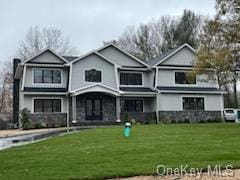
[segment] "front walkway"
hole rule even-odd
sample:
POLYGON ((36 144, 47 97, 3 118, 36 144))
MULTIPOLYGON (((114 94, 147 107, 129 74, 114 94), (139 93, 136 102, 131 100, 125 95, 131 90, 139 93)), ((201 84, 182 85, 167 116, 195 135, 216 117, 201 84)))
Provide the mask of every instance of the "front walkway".
MULTIPOLYGON (((20 129, 8 130, 0 130, 0 138, 9 137, 23 135, 35 133, 44 133, 51 132, 55 131, 64 130, 68 129, 69 128, 64 127, 60 128, 50 128, 38 129, 24 130, 20 129)), ((70 129, 71 129, 70 127, 69 130, 70 129)))

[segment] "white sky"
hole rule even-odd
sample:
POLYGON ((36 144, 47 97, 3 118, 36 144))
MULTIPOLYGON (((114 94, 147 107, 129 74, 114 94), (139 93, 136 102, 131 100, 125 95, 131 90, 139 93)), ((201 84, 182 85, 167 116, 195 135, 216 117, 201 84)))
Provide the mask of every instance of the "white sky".
POLYGON ((214 8, 214 0, 0 0, 0 61, 12 58, 15 54, 16 49, 20 40, 24 39, 27 30, 32 26, 47 27, 52 26, 62 30, 64 34, 70 38, 74 45, 78 47, 82 53, 102 45, 102 42, 115 39, 129 26, 146 22, 153 19, 156 19, 163 15, 172 15, 174 16, 181 15, 184 9, 190 9, 205 15, 213 15, 215 11, 214 8))

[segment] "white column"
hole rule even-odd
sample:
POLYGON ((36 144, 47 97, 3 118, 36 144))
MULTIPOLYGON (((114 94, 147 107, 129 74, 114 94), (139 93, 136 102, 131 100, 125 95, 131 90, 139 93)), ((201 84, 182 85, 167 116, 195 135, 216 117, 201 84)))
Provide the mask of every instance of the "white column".
POLYGON ((117 120, 115 121, 120 122, 121 122, 120 115, 120 97, 116 97, 116 112, 117 120))
POLYGON ((66 125, 67 123, 67 128, 69 128, 70 124, 69 126, 70 122, 69 124, 69 96, 67 94, 66 98, 67 102, 67 118, 66 121, 67 119, 66 125))
POLYGON ((76 96, 72 96, 72 114, 73 120, 72 118, 72 123, 76 123, 76 96))

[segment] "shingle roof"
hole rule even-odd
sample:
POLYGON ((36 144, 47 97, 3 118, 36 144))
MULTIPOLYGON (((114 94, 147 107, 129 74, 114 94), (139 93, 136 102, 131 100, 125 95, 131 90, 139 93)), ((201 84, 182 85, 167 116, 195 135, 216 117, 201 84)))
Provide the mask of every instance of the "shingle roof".
POLYGON ((76 56, 61 56, 69 62, 73 61, 75 59, 79 57, 76 56))
POLYGON ((162 86, 158 86, 157 89, 160 90, 167 90, 182 91, 217 91, 221 92, 222 90, 217 88, 213 88, 197 87, 174 87, 162 86))
POLYGON ((124 91, 133 92, 156 92, 152 89, 147 87, 120 87, 120 90, 124 91))
POLYGON ((65 88, 46 88, 40 87, 42 88, 28 87, 24 87, 24 91, 27 92, 65 92, 68 90, 65 88))

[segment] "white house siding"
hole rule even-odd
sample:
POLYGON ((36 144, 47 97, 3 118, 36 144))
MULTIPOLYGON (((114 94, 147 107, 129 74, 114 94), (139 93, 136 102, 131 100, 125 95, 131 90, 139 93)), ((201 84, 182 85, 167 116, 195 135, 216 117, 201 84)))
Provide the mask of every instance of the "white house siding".
POLYGON ((175 72, 183 71, 187 71, 185 70, 175 70, 167 69, 169 70, 163 69, 159 69, 158 74, 158 81, 157 86, 176 86, 197 87, 212 87, 217 88, 218 86, 216 82, 210 81, 206 82, 207 76, 208 75, 197 75, 196 84, 192 85, 175 84, 175 72))
POLYGON ((33 67, 27 66, 26 70, 25 81, 24 87, 47 87, 52 88, 50 87, 59 88, 65 88, 67 87, 68 75, 68 69, 66 68, 52 68, 50 67, 45 69, 60 69, 62 72, 62 83, 60 84, 48 84, 40 83, 42 84, 34 83, 34 69, 37 68, 41 68, 39 67, 33 67))
POLYGON ((142 86, 145 87, 153 87, 154 73, 154 72, 150 70, 146 71, 136 71, 138 70, 134 71, 128 71, 120 70, 119 72, 118 70, 119 83, 120 81, 120 74, 121 72, 132 73, 141 73, 142 75, 142 82, 143 82, 142 86))
POLYGON ((196 60, 197 57, 195 53, 194 55, 194 51, 193 53, 189 48, 186 47, 182 49, 162 63, 164 65, 176 65, 180 66, 178 65, 186 66, 193 65, 196 60))
POLYGON ((128 66, 132 67, 131 66, 139 67, 143 67, 145 66, 140 63, 136 61, 130 57, 121 52, 115 48, 111 46, 110 46, 98 52, 101 54, 106 57, 110 59, 114 62, 120 65, 124 66, 128 66))
POLYGON ((222 108, 222 100, 223 96, 221 95, 200 94, 199 95, 195 94, 194 94, 158 94, 158 111, 181 111, 183 110, 182 103, 182 97, 204 97, 205 109, 205 111, 220 111, 222 108))
POLYGON ((102 74, 102 81, 101 83, 112 88, 117 88, 116 78, 115 73, 114 65, 105 60, 100 57, 96 55, 92 55, 88 56, 83 59, 76 62, 72 65, 72 73, 71 86, 71 90, 73 90, 85 87, 95 83, 97 82, 85 82, 85 70, 95 69, 97 70, 101 70, 102 74))

